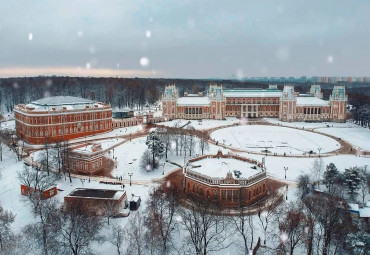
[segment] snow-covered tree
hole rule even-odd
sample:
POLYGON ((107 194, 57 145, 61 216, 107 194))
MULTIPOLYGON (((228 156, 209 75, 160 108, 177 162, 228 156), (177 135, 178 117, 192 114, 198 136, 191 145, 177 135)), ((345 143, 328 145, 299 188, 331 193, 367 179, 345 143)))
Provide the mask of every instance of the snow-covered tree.
POLYGON ((318 184, 318 188, 319 187, 321 176, 322 178, 322 174, 324 165, 322 158, 316 158, 313 163, 312 168, 313 176, 314 180, 316 180, 318 184))
POLYGON ((334 184, 338 182, 340 178, 340 174, 335 165, 336 164, 330 163, 329 166, 328 164, 324 173, 324 178, 323 182, 327 188, 330 193, 334 184))
POLYGON ((155 163, 155 159, 156 157, 159 158, 163 157, 165 150, 165 146, 161 140, 159 136, 156 132, 151 132, 147 137, 146 144, 151 152, 152 154, 152 169, 154 169, 158 166, 155 163))
POLYGON ((12 237, 13 235, 10 228, 11 225, 14 221, 15 215, 7 210, 6 212, 0 204, 0 254, 2 254, 2 252, 5 252, 4 254, 6 254, 6 244, 12 237))
POLYGON ((345 169, 344 176, 344 182, 347 188, 349 189, 351 196, 353 196, 354 192, 360 188, 361 178, 361 168, 360 168, 356 166, 348 169, 345 169))

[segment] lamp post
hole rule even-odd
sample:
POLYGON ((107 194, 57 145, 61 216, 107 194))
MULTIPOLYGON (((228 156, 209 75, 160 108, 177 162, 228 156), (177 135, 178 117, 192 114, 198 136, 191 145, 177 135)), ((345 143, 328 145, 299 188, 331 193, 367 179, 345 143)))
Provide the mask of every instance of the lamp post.
POLYGON ((288 169, 288 167, 284 167, 285 173, 285 180, 286 178, 286 172, 288 169))
POLYGON ((31 157, 32 162, 31 164, 32 170, 34 166, 33 163, 33 157, 31 157))
POLYGON ((162 165, 163 169, 162 175, 164 175, 164 171, 165 161, 162 165))
POLYGON ((131 178, 133 174, 134 173, 128 173, 128 174, 130 178, 130 186, 132 186, 131 179, 131 178))
POLYGON ((114 158, 114 147, 113 149, 113 160, 114 158))
POLYGON ((288 199, 287 195, 288 189, 288 183, 286 186, 286 201, 288 199))
POLYGON ((320 157, 320 152, 322 148, 320 148, 322 147, 318 148, 319 154, 319 159, 320 157))

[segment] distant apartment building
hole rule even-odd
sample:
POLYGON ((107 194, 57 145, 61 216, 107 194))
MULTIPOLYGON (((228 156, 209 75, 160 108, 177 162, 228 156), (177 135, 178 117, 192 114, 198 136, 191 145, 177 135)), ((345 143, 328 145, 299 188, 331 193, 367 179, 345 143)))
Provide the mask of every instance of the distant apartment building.
POLYGON ((311 86, 309 94, 300 94, 294 91, 294 85, 285 85, 283 91, 279 90, 276 85, 270 85, 268 89, 225 89, 220 85, 210 85, 209 89, 207 93, 191 94, 185 93, 183 97, 179 97, 177 89, 175 85, 166 86, 165 91, 162 97, 163 117, 171 119, 224 119, 227 117, 273 117, 278 118, 283 121, 321 121, 344 122, 346 114, 346 107, 347 99, 344 86, 335 86, 330 97, 329 101, 323 100, 320 84, 311 86))
POLYGON ((34 101, 29 104, 22 104, 14 106, 14 112, 16 123, 16 132, 17 136, 29 143, 34 144, 40 144, 67 140, 92 135, 109 131, 112 127, 112 110, 111 106, 104 103, 94 102, 90 100, 76 97, 66 96, 58 96, 54 97, 49 97, 34 101))

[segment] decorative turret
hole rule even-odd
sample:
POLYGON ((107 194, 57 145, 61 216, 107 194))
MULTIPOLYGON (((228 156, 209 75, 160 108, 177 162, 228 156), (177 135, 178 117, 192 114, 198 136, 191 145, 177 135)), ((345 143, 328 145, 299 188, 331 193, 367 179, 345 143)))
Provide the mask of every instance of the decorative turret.
POLYGON ((211 112, 215 119, 225 119, 226 111, 226 98, 224 95, 222 85, 212 84, 214 85, 210 85, 208 93, 211 103, 211 112))
POLYGON ((315 84, 311 85, 310 91, 310 95, 313 96, 314 96, 321 99, 323 98, 323 93, 321 91, 321 86, 318 84, 315 84))
POLYGON ((330 96, 330 107, 331 105, 330 113, 330 117, 332 121, 339 122, 345 122, 346 114, 346 105, 348 98, 346 94, 345 93, 345 86, 341 85, 336 85, 338 86, 334 86, 332 93, 330 96))
POLYGON ((292 85, 285 85, 281 96, 280 101, 279 120, 283 121, 287 121, 289 122, 294 121, 294 115, 296 111, 296 94, 294 91, 294 86, 292 85))
POLYGON ((165 88, 165 90, 162 96, 162 104, 163 116, 170 119, 173 118, 175 118, 177 109, 177 105, 178 93, 176 86, 173 84, 171 85, 167 85, 165 88))

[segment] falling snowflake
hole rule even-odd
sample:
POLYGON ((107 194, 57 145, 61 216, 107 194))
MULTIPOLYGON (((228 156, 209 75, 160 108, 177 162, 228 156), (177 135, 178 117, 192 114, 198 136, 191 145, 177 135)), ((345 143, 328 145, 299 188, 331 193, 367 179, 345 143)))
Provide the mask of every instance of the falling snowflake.
POLYGON ((148 30, 146 32, 146 38, 151 38, 151 32, 152 31, 148 30))
POLYGON ((148 66, 150 61, 149 62, 149 58, 145 57, 142 57, 140 60, 140 65, 144 67, 148 66))
POLYGON ((248 123, 248 119, 246 117, 242 117, 240 121, 240 125, 247 125, 248 123))
POLYGON ((82 31, 78 31, 77 34, 78 37, 82 37, 83 36, 83 32, 82 31))
POLYGON ((51 87, 53 83, 54 82, 50 79, 47 79, 46 82, 45 82, 47 87, 51 87))
POLYGON ((288 235, 284 232, 283 231, 280 235, 280 238, 283 243, 285 243, 288 239, 288 235))
POLYGON ((91 69, 91 64, 92 63, 88 62, 86 64, 86 69, 91 69))
POLYGON ((175 150, 176 146, 176 142, 175 141, 171 141, 170 145, 172 150, 175 150))
POLYGON ((19 87, 18 83, 16 82, 13 83, 13 88, 16 89, 20 88, 19 87))
POLYGON ((169 188, 171 187, 171 182, 168 180, 166 183, 166 187, 169 188))
POLYGON ((243 70, 239 68, 236 70, 236 76, 238 80, 240 80, 244 78, 243 70))
POLYGON ((90 46, 89 49, 90 54, 92 54, 92 55, 96 53, 96 48, 94 46, 90 46))
POLYGON ((34 34, 30 33, 28 35, 28 40, 31 41, 33 40, 33 35, 34 34))
POLYGON ((50 97, 50 93, 51 92, 47 91, 44 93, 44 97, 50 97))
POLYGON ((149 163, 146 167, 146 171, 151 171, 151 169, 152 169, 150 164, 149 163))
POLYGON ((327 57, 327 62, 329 63, 333 63, 334 58, 332 57, 334 56, 330 55, 327 57))

